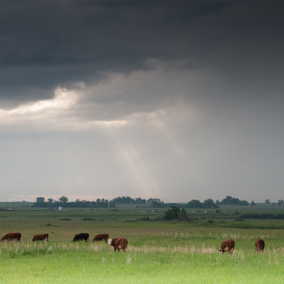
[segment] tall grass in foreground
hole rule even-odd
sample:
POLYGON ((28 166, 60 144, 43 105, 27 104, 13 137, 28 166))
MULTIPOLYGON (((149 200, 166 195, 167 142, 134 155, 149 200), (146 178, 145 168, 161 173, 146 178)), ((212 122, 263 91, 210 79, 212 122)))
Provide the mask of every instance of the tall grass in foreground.
POLYGON ((172 246, 146 245, 138 246, 130 245, 126 253, 116 253, 105 243, 73 243, 69 242, 35 243, 28 242, 12 243, 0 243, 0 283, 109 283, 283 283, 284 269, 284 248, 269 246, 264 253, 259 254, 253 251, 240 248, 235 250, 233 255, 226 254, 220 255, 217 251, 217 247, 199 243, 192 245, 178 245, 172 246))

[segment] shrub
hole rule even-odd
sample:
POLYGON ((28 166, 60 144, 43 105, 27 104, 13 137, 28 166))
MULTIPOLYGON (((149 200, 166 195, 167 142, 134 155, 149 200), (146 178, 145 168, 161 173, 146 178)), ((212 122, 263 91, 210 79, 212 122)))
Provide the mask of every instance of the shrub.
POLYGON ((180 214, 180 208, 177 206, 172 206, 172 208, 168 209, 164 214, 164 218, 165 220, 169 220, 178 219, 178 218, 180 214))

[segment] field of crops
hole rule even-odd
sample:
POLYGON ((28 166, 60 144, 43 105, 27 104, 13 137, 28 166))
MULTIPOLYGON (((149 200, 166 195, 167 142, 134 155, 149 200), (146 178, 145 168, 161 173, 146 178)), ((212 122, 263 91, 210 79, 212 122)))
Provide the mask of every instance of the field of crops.
MULTIPOLYGON (((139 209, 126 207, 117 212, 109 212, 105 209, 92 212, 88 210, 78 210, 62 212, 49 212, 41 210, 27 211, 0 212, 0 235, 9 232, 22 232, 22 242, 0 243, 0 283, 150 283, 283 283, 284 271, 284 239, 283 220, 272 221, 266 220, 247 220, 243 222, 235 222, 234 219, 217 220, 211 217, 193 222, 145 222, 137 221, 142 214, 139 209), (127 252, 114 253, 112 248, 104 242, 96 243, 91 242, 92 238, 98 233, 107 233, 112 237, 126 237, 129 241, 129 246, 127 252), (232 256, 227 253, 220 255, 218 251, 222 240, 228 238, 233 238, 236 243, 236 248, 232 256), (31 243, 32 236, 39 233, 48 233, 51 242, 31 243), (256 253, 254 249, 254 241, 260 237, 266 241, 266 247, 264 253, 256 253), (72 242, 74 235, 81 232, 90 234, 89 242, 72 242), (237 227, 241 223, 242 228, 237 227)), ((153 219, 156 213, 162 217, 163 212, 153 213, 149 211, 145 213, 153 219)))

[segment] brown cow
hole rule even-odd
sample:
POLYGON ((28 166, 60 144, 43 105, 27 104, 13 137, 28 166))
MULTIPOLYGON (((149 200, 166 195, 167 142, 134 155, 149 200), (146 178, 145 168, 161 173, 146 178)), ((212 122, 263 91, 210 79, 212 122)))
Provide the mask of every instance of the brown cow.
POLYGON ((128 241, 126 238, 115 238, 113 239, 109 238, 108 241, 109 246, 113 246, 114 248, 114 252, 116 252, 116 250, 120 251, 121 248, 125 254, 125 250, 127 249, 128 241))
POLYGON ((224 253, 226 248, 227 248, 228 252, 231 253, 232 253, 235 247, 235 243, 234 240, 230 239, 229 239, 222 241, 221 246, 221 247, 222 248, 218 249, 220 253, 224 253))
POLYGON ((45 234, 38 234, 33 237, 32 242, 39 241, 44 241, 49 242, 48 237, 49 237, 48 233, 43 233, 45 234))
POLYGON ((21 233, 17 232, 13 233, 10 233, 4 234, 1 240, 0 241, 0 242, 7 241, 11 241, 15 240, 20 241, 21 239, 21 233))
POLYGON ((97 242, 100 241, 105 240, 106 243, 109 238, 109 234, 99 234, 97 235, 93 238, 93 242, 97 242))
POLYGON ((261 252, 263 252, 265 245, 265 243, 263 239, 258 239, 255 243, 255 251, 256 249, 258 253, 261 252))

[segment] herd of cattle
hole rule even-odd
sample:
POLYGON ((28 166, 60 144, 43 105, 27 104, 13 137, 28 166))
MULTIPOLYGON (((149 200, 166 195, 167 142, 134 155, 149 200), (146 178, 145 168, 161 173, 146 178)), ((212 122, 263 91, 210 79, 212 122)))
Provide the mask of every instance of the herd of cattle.
MULTIPOLYGON (((109 246, 113 246, 114 250, 115 253, 117 249, 119 252, 121 248, 122 249, 124 253, 127 248, 128 242, 129 241, 125 238, 115 238, 111 239, 108 234, 98 234, 93 238, 93 242, 103 241, 107 242, 109 246)), ((232 239, 229 239, 222 241, 220 250, 218 249, 220 253, 224 253, 226 250, 230 253, 232 253, 235 247, 235 241, 232 239)), ((21 239, 21 233, 17 232, 15 233, 8 233, 4 235, 0 241, 0 242, 7 241, 14 241, 12 240, 20 241, 21 239)), ((73 242, 78 241, 85 241, 87 242, 89 238, 89 234, 87 233, 82 233, 75 235, 73 239, 73 242)), ((265 243, 263 239, 258 239, 255 243, 255 250, 258 252, 263 252, 265 245, 265 243)), ((46 232, 45 234, 38 234, 34 236, 32 240, 33 242, 38 241, 45 241, 49 242, 48 237, 49 236, 46 232)))
MULTIPOLYGON (((109 246, 113 246, 115 253, 117 249, 119 253, 121 248, 122 249, 124 253, 127 248, 128 242, 129 241, 125 238, 115 238, 111 239, 108 234, 98 234, 93 238, 93 242, 97 242, 103 240, 108 243, 109 246)), ((9 241, 20 241, 21 239, 21 233, 17 232, 13 233, 9 233, 5 234, 4 235, 1 239, 0 242, 9 241)), ((73 239, 73 242, 78 241, 83 241, 83 240, 87 242, 89 238, 89 234, 87 233, 81 233, 76 235, 75 235, 73 239)), ((33 237, 32 242, 39 241, 44 241, 49 242, 48 237, 50 236, 46 233, 42 234, 38 234, 33 237)))

